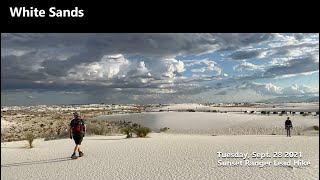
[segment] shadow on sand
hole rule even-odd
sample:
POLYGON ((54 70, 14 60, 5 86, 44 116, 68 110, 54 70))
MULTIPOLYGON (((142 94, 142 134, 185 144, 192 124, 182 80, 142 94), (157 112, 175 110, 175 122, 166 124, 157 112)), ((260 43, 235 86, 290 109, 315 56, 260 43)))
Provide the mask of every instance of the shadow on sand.
POLYGON ((63 158, 50 159, 46 160, 34 161, 25 162, 17 163, 5 164, 1 165, 1 168, 6 167, 22 166, 29 165, 42 164, 51 163, 60 162, 72 160, 70 157, 65 157, 63 158))
POLYGON ((26 146, 16 147, 11 147, 1 146, 1 148, 14 149, 30 149, 26 146))
POLYGON ((121 139, 85 139, 85 141, 92 140, 107 140, 105 141, 112 140, 124 140, 128 138, 123 138, 121 139))

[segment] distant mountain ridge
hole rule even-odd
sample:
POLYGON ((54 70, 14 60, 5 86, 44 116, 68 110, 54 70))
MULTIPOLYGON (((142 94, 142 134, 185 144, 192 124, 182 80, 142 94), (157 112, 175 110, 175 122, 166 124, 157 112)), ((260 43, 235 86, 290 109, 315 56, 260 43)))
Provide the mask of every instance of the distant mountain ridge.
POLYGON ((319 102, 319 96, 300 96, 302 97, 296 96, 289 96, 285 97, 278 97, 265 100, 259 102, 319 102))

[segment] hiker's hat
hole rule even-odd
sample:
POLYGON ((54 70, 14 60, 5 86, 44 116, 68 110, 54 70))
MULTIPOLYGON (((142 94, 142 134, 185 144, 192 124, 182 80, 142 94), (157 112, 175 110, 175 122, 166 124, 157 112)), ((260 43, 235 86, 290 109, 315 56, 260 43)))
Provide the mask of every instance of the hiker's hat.
POLYGON ((78 112, 74 112, 73 115, 78 117, 80 114, 78 112))

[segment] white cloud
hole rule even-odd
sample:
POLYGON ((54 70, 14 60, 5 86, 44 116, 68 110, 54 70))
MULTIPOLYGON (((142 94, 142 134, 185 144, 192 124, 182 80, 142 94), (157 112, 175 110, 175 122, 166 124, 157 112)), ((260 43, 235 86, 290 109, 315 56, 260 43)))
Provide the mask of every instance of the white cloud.
POLYGON ((291 77, 297 76, 297 74, 290 74, 286 75, 281 75, 274 78, 275 79, 283 79, 291 77))
POLYGON ((319 70, 315 70, 317 71, 305 72, 307 73, 301 73, 301 75, 310 75, 315 73, 319 73, 319 70))
POLYGON ((308 86, 302 85, 293 84, 291 87, 287 87, 283 89, 283 94, 288 95, 297 95, 312 94, 317 93, 317 90, 312 88, 308 86))
POLYGON ((115 60, 114 58, 113 60, 114 56, 109 56, 111 57, 104 56, 101 60, 100 62, 94 62, 87 64, 83 64, 77 65, 73 67, 68 71, 68 76, 64 78, 67 80, 82 81, 91 81, 95 80, 104 81, 109 80, 117 76, 122 74, 120 70, 124 69, 130 65, 130 62, 122 56, 118 56, 115 60))
POLYGON ((222 72, 222 68, 218 66, 216 62, 207 58, 206 59, 196 60, 183 60, 184 64, 185 62, 185 67, 191 67, 197 65, 203 67, 195 68, 194 68, 190 70, 191 72, 200 73, 212 71, 215 71, 217 75, 220 75, 222 72))
POLYGON ((207 70, 204 66, 203 68, 193 69, 192 69, 189 71, 197 73, 204 72, 207 70))
POLYGON ((282 88, 280 87, 278 87, 270 83, 243 83, 243 84, 238 86, 238 88, 247 89, 251 89, 255 91, 260 94, 271 95, 277 95, 282 94, 282 88))
POLYGON ((247 62, 244 62, 241 64, 233 67, 233 69, 239 71, 247 70, 251 71, 254 70, 263 69, 262 66, 255 65, 251 63, 247 62))
POLYGON ((177 73, 181 73, 185 71, 184 64, 182 61, 179 61, 175 59, 171 58, 172 59, 165 59, 164 61, 166 65, 166 72, 164 74, 165 77, 173 78, 175 77, 177 73))
POLYGON ((309 86, 304 85, 300 85, 294 84, 292 86, 288 87, 284 87, 284 88, 276 86, 271 83, 251 83, 247 82, 237 86, 237 88, 244 89, 250 89, 255 91, 260 94, 265 95, 272 95, 276 96, 280 95, 284 96, 299 95, 311 95, 316 94, 318 93, 318 89, 309 87, 309 86))

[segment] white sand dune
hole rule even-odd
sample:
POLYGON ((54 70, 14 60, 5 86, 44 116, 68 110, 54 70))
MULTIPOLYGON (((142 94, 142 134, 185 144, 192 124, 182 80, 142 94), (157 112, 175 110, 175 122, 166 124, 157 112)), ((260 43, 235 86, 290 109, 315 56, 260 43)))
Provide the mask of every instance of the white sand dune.
POLYGON ((314 133, 318 135, 320 131, 313 131, 312 126, 319 126, 319 117, 317 116, 287 115, 289 116, 270 115, 270 116, 258 114, 232 113, 219 113, 197 112, 150 112, 152 113, 147 113, 116 115, 109 115, 101 116, 96 119, 114 121, 130 121, 144 125, 153 129, 154 130, 165 127, 169 127, 171 129, 167 132, 174 133, 191 134, 204 134, 227 135, 266 135, 275 134, 280 135, 285 134, 284 123, 288 116, 292 120, 293 126, 293 134, 310 134, 314 133))
MULTIPOLYGON (((124 136, 97 136, 85 137, 82 146, 82 150, 86 155, 76 160, 70 160, 69 156, 71 155, 74 145, 72 140, 68 139, 45 141, 38 139, 34 142, 35 148, 31 149, 22 148, 26 145, 26 141, 10 142, 1 145, 1 179, 6 180, 44 179, 48 180, 67 179, 124 179, 128 180, 159 179, 259 179, 290 179, 294 180, 309 179, 319 179, 319 136, 294 136, 290 138, 283 136, 220 136, 186 135, 158 134, 150 134, 150 138, 140 138, 124 139, 124 136), (218 167, 218 159, 217 152, 240 152, 247 153, 258 152, 263 153, 267 152, 272 153, 278 151, 283 152, 287 151, 302 152, 302 156, 301 160, 310 161, 311 165, 308 167, 277 167, 273 166, 264 168, 243 166, 239 167, 218 167)), ((283 158, 280 160, 289 161, 283 158)), ((233 158, 228 160, 235 161, 233 158)))
POLYGON ((211 108, 209 106, 201 105, 203 104, 189 103, 184 103, 182 104, 171 104, 163 107, 157 108, 153 108, 154 111, 165 110, 180 110, 195 109, 195 110, 199 108, 200 109, 204 110, 204 109, 206 110, 211 108))
POLYGON ((231 104, 227 104, 213 105, 212 106, 200 104, 191 103, 175 104, 170 104, 166 106, 158 108, 154 108, 148 110, 150 111, 184 111, 190 109, 192 109, 196 111, 206 111, 210 110, 234 112, 235 111, 272 111, 270 112, 277 111, 285 111, 306 112, 310 112, 308 111, 314 112, 319 111, 319 102, 315 102, 313 103, 281 103, 267 104, 263 103, 259 104, 255 104, 252 106, 247 107, 245 106, 235 106, 231 104))

